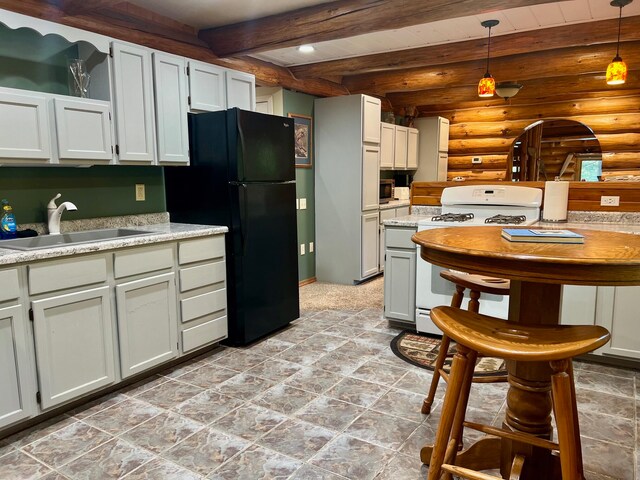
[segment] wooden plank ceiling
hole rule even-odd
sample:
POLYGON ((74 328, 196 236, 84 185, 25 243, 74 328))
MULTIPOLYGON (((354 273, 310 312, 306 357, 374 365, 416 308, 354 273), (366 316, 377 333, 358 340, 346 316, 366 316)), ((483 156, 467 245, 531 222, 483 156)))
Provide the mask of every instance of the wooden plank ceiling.
MULTIPOLYGON (((0 7, 61 22, 191 57, 254 73, 259 84, 267 86, 277 85, 321 96, 355 93, 366 93, 384 98, 386 109, 416 108, 420 111, 446 111, 448 105, 469 108, 501 104, 502 99, 478 100, 474 88, 485 69, 486 39, 471 40, 297 66, 287 68, 253 58, 249 54, 306 43, 350 37, 360 34, 521 7, 557 2, 561 0, 433 0, 426 2, 403 0, 339 0, 236 24, 197 31, 193 28, 130 3, 117 0, 0 0, 0 7)), ((640 66, 640 16, 624 18, 622 33, 622 53, 632 68, 629 81, 622 87, 612 88, 603 84, 602 75, 615 50, 617 19, 534 30, 495 37, 492 42, 491 72, 497 80, 518 80, 526 87, 510 101, 513 105, 544 101, 549 98, 586 93, 590 95, 619 96, 623 92, 640 89, 637 71, 640 66)))

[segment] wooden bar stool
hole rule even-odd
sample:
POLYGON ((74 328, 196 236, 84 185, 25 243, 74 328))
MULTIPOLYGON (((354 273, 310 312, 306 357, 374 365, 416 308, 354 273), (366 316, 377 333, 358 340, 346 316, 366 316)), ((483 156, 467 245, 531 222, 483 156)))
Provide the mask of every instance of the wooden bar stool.
MULTIPOLYGON (((509 280, 446 270, 440 271, 440 276, 454 284, 456 289, 451 302, 451 307, 460 308, 464 295, 465 288, 470 290, 470 299, 467 309, 472 312, 479 313, 479 299, 482 293, 497 295, 509 295, 510 284, 509 280)), ((423 402, 421 409, 421 414, 429 414, 432 406, 439 382, 441 376, 446 382, 449 376, 443 369, 451 341, 447 335, 443 334, 440 348, 435 365, 431 384, 428 393, 423 402)), ((503 382, 507 380, 507 376, 501 375, 474 377, 474 382, 484 383, 503 382)))
MULTIPOLYGON (((538 326, 507 323, 499 319, 450 307, 436 307, 431 312, 432 321, 448 336, 457 342, 457 350, 452 366, 440 420, 431 456, 428 480, 451 478, 452 474, 463 478, 484 480, 499 478, 455 465, 458 446, 465 426, 495 436, 559 452, 562 480, 583 480, 581 447, 571 359, 576 356, 590 352, 607 343, 610 337, 609 331, 600 326, 538 326), (558 443, 527 434, 464 421, 476 358, 479 353, 489 356, 495 356, 518 362, 549 362, 552 370, 551 381, 552 404, 557 427, 558 443)), ((514 470, 521 470, 526 459, 518 455, 514 462, 510 478, 519 478, 514 470)))

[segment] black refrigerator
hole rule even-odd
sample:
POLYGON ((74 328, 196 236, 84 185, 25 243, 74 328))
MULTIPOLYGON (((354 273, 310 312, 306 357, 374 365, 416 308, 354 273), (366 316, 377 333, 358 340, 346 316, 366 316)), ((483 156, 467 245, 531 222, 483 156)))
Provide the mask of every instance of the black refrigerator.
POLYGON ((189 128, 191 165, 187 167, 164 167, 167 206, 172 222, 227 226, 230 232, 226 234, 227 298, 229 337, 225 343, 236 346, 245 345, 285 326, 299 316, 294 136, 293 119, 242 110, 235 108, 223 111, 189 115, 189 128))

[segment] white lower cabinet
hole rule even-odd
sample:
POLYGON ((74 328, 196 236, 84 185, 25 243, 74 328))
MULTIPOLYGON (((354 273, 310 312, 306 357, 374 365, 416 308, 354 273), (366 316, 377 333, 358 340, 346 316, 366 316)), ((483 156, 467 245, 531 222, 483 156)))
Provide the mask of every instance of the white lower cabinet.
POLYGON ((633 359, 640 359, 640 337, 637 333, 638 322, 637 301, 640 291, 640 286, 630 286, 626 287, 598 287, 596 318, 596 323, 603 326, 611 332, 611 341, 599 349, 596 353, 633 359))
POLYGON ((22 304, 0 309, 0 428, 30 417, 36 413, 36 394, 35 383, 32 378, 33 360, 27 345, 27 326, 22 304))
POLYGON ((596 299, 598 286, 586 286, 564 285, 562 288, 562 298, 560 318, 560 323, 564 325, 577 325, 594 324, 596 313, 596 299))
POLYGON ((387 226, 385 233, 385 242, 386 246, 385 253, 384 298, 384 315, 386 319, 414 323, 415 317, 416 294, 415 290, 416 280, 416 247, 411 241, 412 235, 416 232, 416 228, 399 228, 387 226))
POLYGON ((224 233, 191 239, 118 249, 114 251, 35 262, 24 267, 0 269, 0 417, 0 431, 21 421, 75 400, 177 358, 182 354, 219 342, 227 337, 227 314, 225 248, 224 233), (31 306, 28 318, 26 305, 31 306))
POLYGON ((175 274, 173 272, 116 285, 116 297, 121 374, 122 378, 126 378, 172 359, 178 356, 175 274))
POLYGON ((224 235, 218 235, 201 239, 188 240, 180 242, 178 247, 180 290, 180 321, 182 352, 187 353, 197 348, 228 338, 227 313, 226 267, 225 258, 224 235))
POLYGON ((113 326, 111 311, 110 287, 104 286, 79 292, 60 295, 40 300, 32 301, 34 335, 41 403, 41 407, 45 410, 110 384, 115 380, 113 326))
POLYGON ((362 215, 361 234, 361 271, 362 279, 378 273, 379 241, 379 214, 376 210, 375 212, 362 215))

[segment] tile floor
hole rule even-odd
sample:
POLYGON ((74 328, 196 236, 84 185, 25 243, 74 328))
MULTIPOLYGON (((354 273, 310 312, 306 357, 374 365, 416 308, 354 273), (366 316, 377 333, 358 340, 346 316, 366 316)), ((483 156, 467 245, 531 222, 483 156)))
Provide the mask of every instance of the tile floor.
MULTIPOLYGON (((427 471, 419 462, 419 448, 434 437, 443 389, 430 417, 418 413, 431 373, 395 358, 388 343, 398 331, 387 326, 380 310, 307 312, 289 328, 247 349, 222 348, 23 432, 0 442, 0 479, 113 479, 232 480, 281 479, 309 480, 424 479, 427 471)), ((640 399, 640 374, 634 371, 581 363, 576 365, 577 391, 583 436, 583 448, 588 480, 634 479, 638 459, 636 433, 640 422, 636 421, 636 398, 640 399)), ((498 424, 503 415, 505 385, 474 385, 469 412, 469 419, 498 424)))

